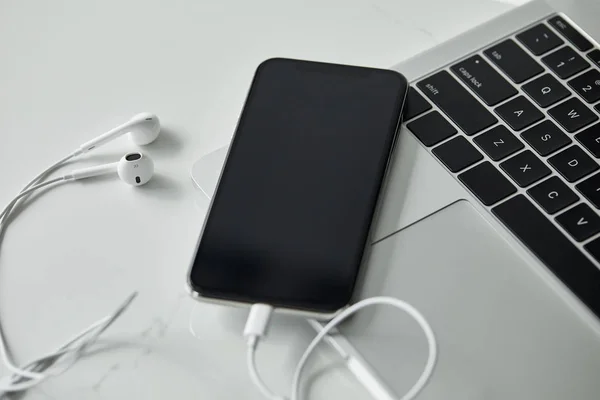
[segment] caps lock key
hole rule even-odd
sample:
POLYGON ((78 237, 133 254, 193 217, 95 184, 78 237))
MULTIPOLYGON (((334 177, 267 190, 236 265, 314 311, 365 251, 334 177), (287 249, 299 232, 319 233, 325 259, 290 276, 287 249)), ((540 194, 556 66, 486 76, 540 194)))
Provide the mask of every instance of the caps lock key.
POLYGON ((489 106, 495 105, 517 94, 517 90, 482 58, 478 54, 451 67, 452 71, 489 106))

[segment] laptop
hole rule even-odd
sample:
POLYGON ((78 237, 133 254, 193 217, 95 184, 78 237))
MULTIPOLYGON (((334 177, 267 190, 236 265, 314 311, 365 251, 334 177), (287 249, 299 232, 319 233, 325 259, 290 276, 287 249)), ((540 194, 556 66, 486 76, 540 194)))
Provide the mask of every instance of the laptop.
MULTIPOLYGON (((600 391, 600 3, 596 0, 533 1, 394 67, 411 81, 405 118, 390 173, 358 297, 393 296, 410 302, 429 319, 439 342, 439 360, 432 378, 419 399, 599 399, 600 391)), ((391 396, 400 398, 417 379, 427 358, 426 342, 416 323, 396 310, 379 307, 358 314, 331 338, 343 351, 361 359, 391 396)), ((195 164, 192 174, 196 183, 210 193, 221 166, 212 169, 214 178, 206 176, 207 164, 222 163, 226 150, 219 150, 195 164)))

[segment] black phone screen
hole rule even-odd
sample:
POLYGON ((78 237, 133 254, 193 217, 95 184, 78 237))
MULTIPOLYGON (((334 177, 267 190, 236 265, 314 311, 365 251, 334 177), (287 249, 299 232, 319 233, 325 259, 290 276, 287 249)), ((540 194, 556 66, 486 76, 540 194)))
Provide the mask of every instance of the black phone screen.
POLYGON ((379 193, 400 122, 407 89, 406 79, 395 71, 284 59, 271 59, 262 63, 257 69, 228 154, 198 245, 189 278, 190 287, 203 297, 250 303, 265 302, 274 306, 320 312, 336 311, 350 301, 365 248, 379 193))

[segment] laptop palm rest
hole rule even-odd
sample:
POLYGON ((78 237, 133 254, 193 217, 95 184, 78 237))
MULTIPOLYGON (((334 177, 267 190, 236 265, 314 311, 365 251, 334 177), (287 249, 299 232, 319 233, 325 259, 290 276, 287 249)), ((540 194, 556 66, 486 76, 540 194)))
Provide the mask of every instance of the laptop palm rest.
MULTIPOLYGON (((568 398, 597 399, 600 392, 600 380, 596 378, 600 367, 600 338, 540 276, 494 230, 467 201, 459 201, 373 245, 359 297, 386 295, 410 301, 430 320, 439 341, 439 361, 431 383, 423 392, 422 399, 563 399, 568 398)), ((426 342, 417 325, 396 309, 377 307, 361 313, 340 329, 352 346, 371 366, 390 389, 401 395, 417 380, 426 359, 426 342)))

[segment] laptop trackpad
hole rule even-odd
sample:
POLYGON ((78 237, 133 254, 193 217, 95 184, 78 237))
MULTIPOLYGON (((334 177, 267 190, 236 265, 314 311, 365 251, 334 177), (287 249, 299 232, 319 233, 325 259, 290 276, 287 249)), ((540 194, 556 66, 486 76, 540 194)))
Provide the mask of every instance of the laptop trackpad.
MULTIPOLYGON (((419 309, 431 323, 439 342, 439 360, 432 381, 419 398, 426 399, 597 399, 600 392, 600 338, 570 307, 494 230, 467 201, 460 201, 374 245, 370 256, 361 297, 388 295, 408 301, 419 309)), ((383 380, 399 397, 417 380, 425 362, 427 353, 426 342, 418 326, 398 310, 382 306, 360 313, 340 330, 383 380)))

